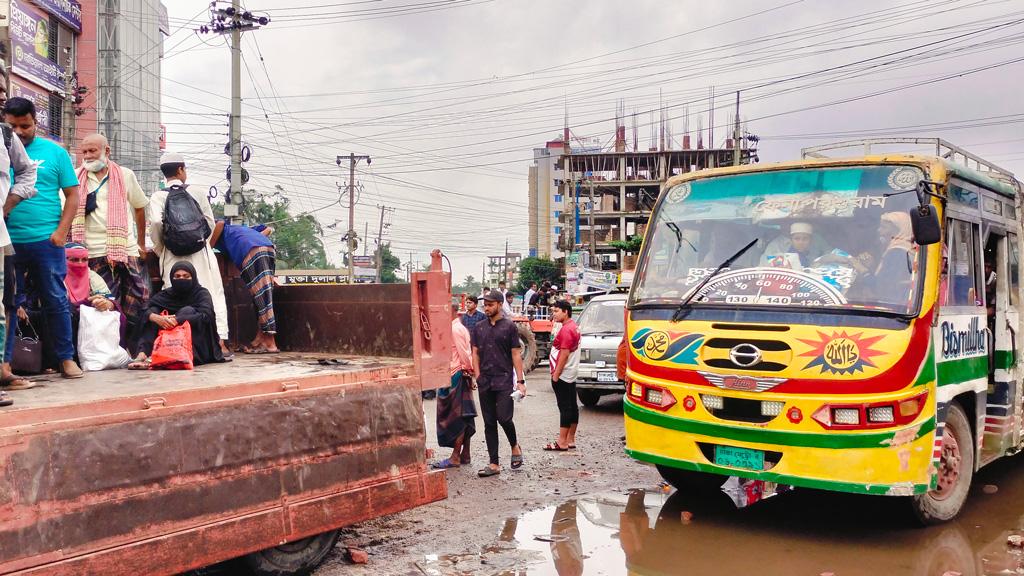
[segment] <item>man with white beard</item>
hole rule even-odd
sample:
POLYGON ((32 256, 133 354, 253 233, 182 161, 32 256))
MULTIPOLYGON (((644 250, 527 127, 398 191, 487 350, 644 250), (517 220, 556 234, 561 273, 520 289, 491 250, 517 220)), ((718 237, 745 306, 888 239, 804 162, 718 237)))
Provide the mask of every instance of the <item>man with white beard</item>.
MULTIPOLYGON (((106 138, 100 134, 92 134, 84 139, 79 148, 82 164, 78 171, 80 203, 71 228, 71 240, 86 246, 89 252, 89 267, 103 278, 112 291, 113 298, 127 317, 129 326, 125 339, 132 339, 140 316, 148 305, 150 286, 144 260, 146 253, 146 209, 149 201, 132 170, 118 165, 110 159, 110 147, 106 138)), ((121 343, 134 355, 134 342, 126 341, 121 343)))

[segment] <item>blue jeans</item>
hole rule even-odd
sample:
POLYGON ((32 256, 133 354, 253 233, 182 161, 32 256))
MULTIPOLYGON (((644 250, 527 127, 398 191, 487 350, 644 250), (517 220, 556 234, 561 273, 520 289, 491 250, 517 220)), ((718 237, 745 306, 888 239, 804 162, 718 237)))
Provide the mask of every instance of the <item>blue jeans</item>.
MULTIPOLYGON (((67 273, 65 251, 63 247, 56 247, 48 240, 14 245, 15 254, 13 258, 18 289, 20 293, 27 284, 32 284, 33 293, 39 296, 58 360, 72 360, 75 352, 72 334, 70 308, 64 279, 67 273)), ((9 320, 8 336, 16 330, 18 321, 16 313, 9 320)), ((6 345, 5 359, 10 360, 13 350, 13 338, 8 338, 6 345)))

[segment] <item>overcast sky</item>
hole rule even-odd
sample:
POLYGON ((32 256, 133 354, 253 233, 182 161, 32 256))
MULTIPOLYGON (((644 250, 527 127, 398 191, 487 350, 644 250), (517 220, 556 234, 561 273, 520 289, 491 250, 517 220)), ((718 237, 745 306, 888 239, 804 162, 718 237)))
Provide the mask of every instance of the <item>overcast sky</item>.
MULTIPOLYGON (((456 282, 471 274, 479 278, 483 257, 505 251, 527 252, 527 176, 533 148, 560 134, 566 110, 574 137, 611 143, 617 100, 623 99, 627 113, 638 112, 640 148, 649 145, 651 112, 663 102, 678 141, 687 118, 691 135, 700 121, 707 136, 710 86, 716 93, 715 141, 721 144, 736 89, 743 89, 741 115, 758 136, 761 162, 796 159, 801 147, 864 136, 938 136, 965 147, 1018 174, 1024 173, 1022 82, 1024 6, 1019 0, 835 1, 830 0, 708 1, 390 0, 337 2, 333 0, 253 0, 244 7, 273 19, 265 29, 243 35, 244 140, 253 150, 251 187, 268 194, 281 185, 297 211, 314 210, 324 226, 345 219, 324 238, 331 259, 338 262, 348 215, 335 186, 347 182, 347 171, 334 164, 336 155, 370 154, 372 165, 359 165, 356 228, 376 234, 380 203, 396 208, 387 237, 397 255, 426 261, 430 248, 441 248, 454 262, 456 282)), ((223 38, 192 31, 207 20, 208 0, 166 0, 174 34, 165 40, 163 105, 169 149, 189 156, 193 185, 226 188, 226 117, 230 96, 229 52, 223 38)))

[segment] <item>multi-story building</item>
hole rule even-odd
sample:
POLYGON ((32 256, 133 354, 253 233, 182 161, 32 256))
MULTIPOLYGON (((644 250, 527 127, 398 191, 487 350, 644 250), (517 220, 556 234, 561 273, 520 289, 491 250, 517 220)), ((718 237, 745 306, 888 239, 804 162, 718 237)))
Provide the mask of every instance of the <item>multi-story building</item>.
POLYGON ((661 188, 670 177, 690 171, 732 164, 738 156, 741 163, 748 163, 757 151, 749 147, 734 148, 731 138, 722 148, 690 148, 687 136, 682 150, 655 149, 626 151, 624 133, 621 132, 614 151, 569 150, 562 160, 565 179, 558 193, 565 200, 559 246, 565 252, 581 252, 589 256, 589 268, 605 270, 632 270, 635 266, 636 253, 619 246, 612 246, 613 241, 626 241, 636 235, 642 235, 661 188), (577 203, 579 207, 579 223, 575 221, 577 203))
POLYGON ((80 36, 83 30, 83 15, 79 3, 71 0, 0 0, 0 38, 2 42, 2 56, 9 72, 5 85, 8 95, 31 99, 36 105, 39 134, 67 145, 74 137, 77 58, 80 48, 80 36))
POLYGON ((163 38, 168 32, 166 8, 157 0, 0 0, 0 30, 1 52, 10 72, 6 85, 9 96, 22 96, 35 101, 40 134, 64 144, 74 155, 82 138, 97 131, 105 134, 110 142, 114 160, 135 171, 147 193, 155 190, 159 181, 158 160, 162 139, 160 119, 160 61, 163 55, 163 38))
POLYGON ((564 255, 558 244, 558 238, 561 233, 562 223, 560 219, 565 203, 560 190, 564 177, 561 167, 562 156, 565 151, 565 145, 562 140, 554 140, 546 143, 545 148, 534 148, 534 163, 529 168, 529 256, 557 259, 564 255))
POLYGON ((108 137, 115 160, 136 172, 144 190, 150 193, 156 190, 160 182, 159 159, 164 140, 160 114, 161 102, 161 62, 163 55, 163 37, 169 34, 167 10, 159 0, 85 0, 82 5, 91 4, 96 5, 97 27, 96 51, 98 70, 94 104, 97 116, 98 131, 108 137))
POLYGON ((514 285, 518 274, 519 265, 521 261, 522 257, 521 253, 507 253, 499 255, 493 256, 488 256, 484 278, 484 284, 491 287, 496 287, 498 283, 503 280, 510 286, 514 285))

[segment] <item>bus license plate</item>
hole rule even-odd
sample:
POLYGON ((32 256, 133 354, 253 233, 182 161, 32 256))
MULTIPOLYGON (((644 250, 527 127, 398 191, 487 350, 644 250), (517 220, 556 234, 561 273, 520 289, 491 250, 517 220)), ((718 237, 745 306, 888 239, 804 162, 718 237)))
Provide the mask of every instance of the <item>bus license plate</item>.
POLYGON ((764 451, 720 445, 715 447, 715 464, 732 467, 754 470, 764 470, 764 451))
POLYGON ((597 382, 617 382, 617 376, 615 372, 606 371, 608 372, 597 372, 597 382))

